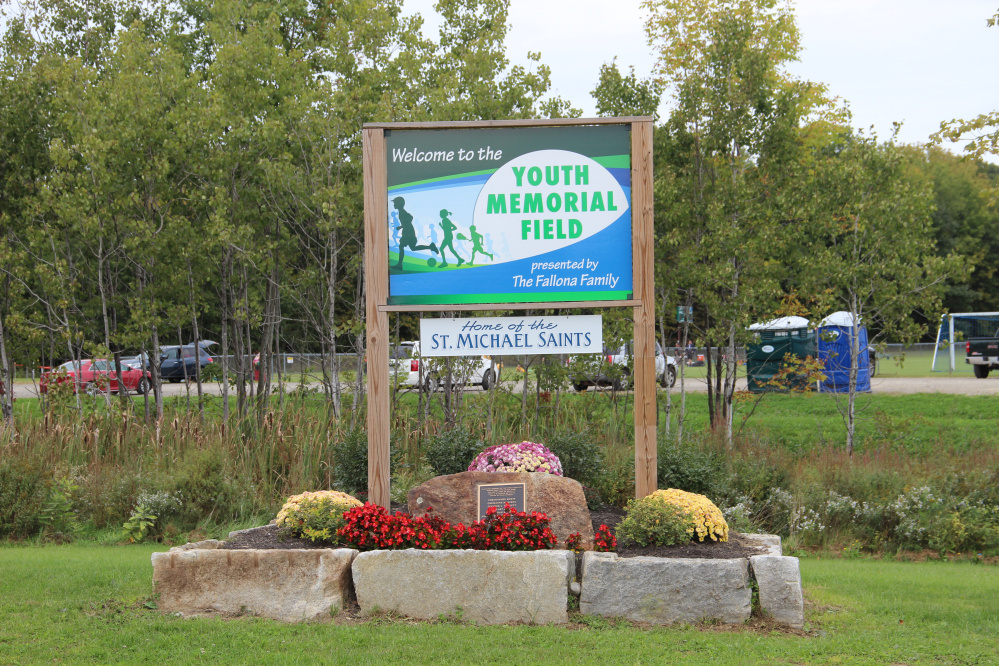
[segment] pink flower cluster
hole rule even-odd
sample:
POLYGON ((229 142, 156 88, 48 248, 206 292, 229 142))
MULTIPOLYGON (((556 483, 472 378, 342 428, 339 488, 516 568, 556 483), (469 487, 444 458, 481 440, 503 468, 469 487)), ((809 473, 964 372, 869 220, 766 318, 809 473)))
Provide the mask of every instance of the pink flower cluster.
POLYGON ((474 459, 467 471, 508 472, 545 472, 561 476, 563 475, 562 466, 558 457, 542 444, 528 441, 517 443, 495 445, 484 450, 474 459))

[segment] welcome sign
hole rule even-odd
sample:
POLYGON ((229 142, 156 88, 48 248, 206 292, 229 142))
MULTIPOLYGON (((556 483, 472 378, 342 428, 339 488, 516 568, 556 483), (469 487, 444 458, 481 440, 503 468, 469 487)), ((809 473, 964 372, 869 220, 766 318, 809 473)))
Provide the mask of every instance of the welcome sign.
POLYGON ((627 125, 385 131, 388 205, 389 305, 558 302, 631 300, 632 294, 631 136, 627 125))

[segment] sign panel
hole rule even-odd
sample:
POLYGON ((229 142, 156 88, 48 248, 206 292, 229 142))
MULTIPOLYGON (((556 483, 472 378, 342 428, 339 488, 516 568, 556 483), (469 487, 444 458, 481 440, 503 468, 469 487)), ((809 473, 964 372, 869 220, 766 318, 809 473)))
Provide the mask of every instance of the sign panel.
POLYGON ((602 353, 602 315, 548 317, 530 316, 439 319, 420 319, 421 356, 462 356, 531 354, 602 353))
POLYGON ((496 507, 498 512, 502 512, 508 502, 512 508, 520 512, 526 511, 526 483, 498 483, 496 484, 482 484, 478 486, 478 497, 477 510, 478 520, 484 519, 487 511, 490 507, 496 507))
POLYGON ((388 304, 450 304, 609 301, 632 299, 631 136, 626 125, 386 131, 389 279, 388 304))

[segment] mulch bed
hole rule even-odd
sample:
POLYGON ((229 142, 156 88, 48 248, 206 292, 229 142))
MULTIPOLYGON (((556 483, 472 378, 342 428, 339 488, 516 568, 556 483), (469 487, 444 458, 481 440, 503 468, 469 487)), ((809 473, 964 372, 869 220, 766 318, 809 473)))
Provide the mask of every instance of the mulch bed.
MULTIPOLYGON (((763 553, 763 549, 756 546, 739 534, 730 533, 729 541, 724 543, 712 542, 698 543, 694 542, 670 547, 659 546, 643 548, 619 543, 617 552, 620 557, 652 556, 668 558, 693 558, 722 559, 747 557, 763 553)), ((317 543, 304 539, 283 535, 277 525, 269 525, 244 532, 224 542, 221 548, 226 549, 310 549, 331 548, 329 544, 317 543)), ((625 514, 622 509, 610 508, 602 511, 591 511, 591 518, 594 530, 603 524, 614 530, 625 514)))

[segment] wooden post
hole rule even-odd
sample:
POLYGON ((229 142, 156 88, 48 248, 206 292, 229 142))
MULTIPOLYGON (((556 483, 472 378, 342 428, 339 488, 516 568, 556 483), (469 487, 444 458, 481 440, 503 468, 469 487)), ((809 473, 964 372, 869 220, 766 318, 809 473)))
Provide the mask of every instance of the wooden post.
POLYGON ((653 192, 652 167, 653 122, 644 120, 631 123, 632 162, 633 283, 635 300, 641 303, 634 308, 634 376, 635 478, 637 499, 644 497, 657 490, 657 405, 655 363, 654 295, 653 192))
POLYGON ((369 501, 389 509, 390 501, 390 460, 389 339, 388 314, 381 309, 388 301, 388 224, 386 166, 384 130, 364 128, 363 133, 363 160, 366 177, 364 181, 364 204, 365 246, 364 255, 366 314, 368 475, 369 501))

